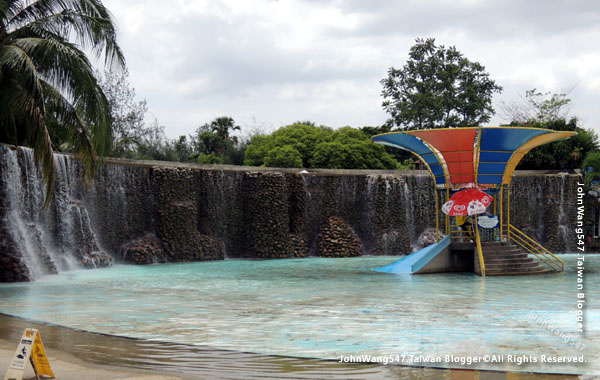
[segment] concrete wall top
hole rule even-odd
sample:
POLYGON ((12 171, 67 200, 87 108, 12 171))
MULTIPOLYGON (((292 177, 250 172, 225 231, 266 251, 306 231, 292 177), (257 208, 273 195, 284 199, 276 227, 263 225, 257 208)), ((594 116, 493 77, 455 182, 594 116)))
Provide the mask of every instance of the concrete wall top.
MULTIPOLYGON (((425 170, 386 170, 364 169, 312 169, 290 168, 281 168, 246 166, 206 164, 188 163, 165 161, 143 160, 138 160, 119 158, 108 158, 104 161, 110 164, 136 166, 155 167, 155 166, 168 167, 175 167, 206 170, 237 172, 255 171, 289 173, 298 173, 303 170, 308 171, 308 174, 320 176, 343 175, 419 175, 430 176, 429 172, 425 170)), ((562 170, 516 170, 514 176, 534 176, 557 175, 562 175, 581 176, 580 171, 575 169, 575 173, 562 170)))
MULTIPOLYGON (((142 167, 169 167, 230 172, 245 172, 249 171, 272 172, 298 174, 303 170, 309 171, 307 174, 319 176, 328 176, 369 175, 417 175, 430 176, 429 172, 425 170, 389 170, 355 169, 311 169, 289 168, 278 168, 247 166, 225 165, 187 163, 166 161, 144 160, 138 160, 122 158, 114 158, 108 157, 103 160, 107 164, 142 167)), ((557 175, 572 175, 581 176, 580 170, 576 169, 574 174, 559 170, 516 170, 514 176, 534 176, 557 175)), ((65 153, 61 153, 63 154, 75 157, 73 154, 65 153)), ((7 145, 12 149, 17 148, 13 145, 7 145)))

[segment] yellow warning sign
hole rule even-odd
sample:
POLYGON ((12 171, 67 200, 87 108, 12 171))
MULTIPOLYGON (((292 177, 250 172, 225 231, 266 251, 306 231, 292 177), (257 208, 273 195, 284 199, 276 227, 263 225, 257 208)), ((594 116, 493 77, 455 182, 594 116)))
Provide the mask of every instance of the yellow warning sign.
POLYGON ((38 330, 27 328, 24 332, 12 361, 5 375, 4 380, 22 380, 24 373, 25 367, 28 361, 32 364, 34 371, 38 378, 45 375, 51 378, 55 377, 52 371, 38 330))
POLYGON ((36 331, 37 332, 33 348, 32 356, 34 365, 38 375, 39 376, 47 375, 51 378, 55 377, 52 371, 42 342, 40 333, 36 331))

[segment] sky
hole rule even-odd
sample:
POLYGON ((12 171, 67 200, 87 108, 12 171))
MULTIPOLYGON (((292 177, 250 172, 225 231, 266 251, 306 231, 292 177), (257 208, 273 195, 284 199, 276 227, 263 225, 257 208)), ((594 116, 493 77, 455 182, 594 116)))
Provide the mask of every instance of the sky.
POLYGON ((381 82, 390 67, 401 68, 406 62, 409 50, 417 38, 435 38, 438 45, 454 46, 469 59, 483 64, 491 78, 504 88, 502 93, 494 95, 493 102, 496 113, 487 125, 496 125, 508 121, 501 111, 501 103, 521 102, 526 90, 535 88, 542 92, 559 93, 569 91, 569 115, 578 117, 583 127, 600 131, 600 2, 595 0, 505 0, 501 1, 455 0, 367 0, 103 0, 117 23, 119 43, 125 54, 130 75, 129 80, 139 100, 147 99, 150 120, 156 118, 170 138, 193 133, 197 127, 220 116, 232 116, 245 133, 269 132, 299 120, 306 120, 336 128, 348 125, 355 127, 382 125, 389 115, 382 109, 381 82))

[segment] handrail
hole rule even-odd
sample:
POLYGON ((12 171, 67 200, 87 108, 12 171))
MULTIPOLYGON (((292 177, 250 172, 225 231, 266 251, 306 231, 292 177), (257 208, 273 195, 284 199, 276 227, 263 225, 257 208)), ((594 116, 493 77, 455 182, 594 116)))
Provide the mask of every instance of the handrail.
MULTIPOLYGON (((481 274, 482 277, 485 277, 485 267, 482 249, 481 245, 479 232, 479 228, 475 228, 475 238, 476 246, 480 264, 481 274)), ((477 223, 477 220, 474 222, 477 223)))
POLYGON ((450 228, 450 234, 451 239, 461 239, 459 238, 473 239, 474 235, 473 230, 470 225, 466 227, 467 228, 461 226, 461 227, 455 225, 451 225, 450 228))
POLYGON ((511 224, 507 224, 507 232, 512 232, 511 239, 514 241, 527 251, 533 254, 552 269, 555 270, 564 271, 565 266, 565 262, 526 234, 511 224))
POLYGON ((536 247, 533 246, 521 237, 516 234, 512 237, 513 241, 514 241, 528 252, 534 255, 541 261, 552 268, 554 270, 562 270, 560 267, 560 263, 553 262, 552 260, 547 258, 544 254, 540 255, 536 250, 536 247), (555 268, 556 264, 559 268, 555 268))

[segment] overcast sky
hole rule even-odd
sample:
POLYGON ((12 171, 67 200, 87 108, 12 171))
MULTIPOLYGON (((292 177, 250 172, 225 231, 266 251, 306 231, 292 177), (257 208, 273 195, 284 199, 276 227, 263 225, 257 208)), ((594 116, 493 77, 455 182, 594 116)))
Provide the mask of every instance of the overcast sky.
POLYGON ((116 19, 119 42, 125 54, 130 74, 130 84, 135 88, 138 99, 147 99, 150 113, 164 126, 168 137, 191 133, 200 125, 222 115, 232 116, 245 131, 260 128, 268 132, 298 120, 310 120, 330 127, 380 125, 388 118, 381 106, 381 81, 390 66, 402 67, 416 38, 434 37, 437 43, 447 46, 453 45, 469 59, 483 64, 490 75, 505 90, 494 98, 496 114, 488 125, 497 125, 505 120, 501 115, 499 103, 519 100, 528 89, 559 92, 572 88, 570 115, 579 117, 584 127, 600 130, 600 1, 591 0, 537 1, 513 0, 491 1, 463 0, 426 1, 340 0, 329 1, 311 0, 103 0, 116 19))

